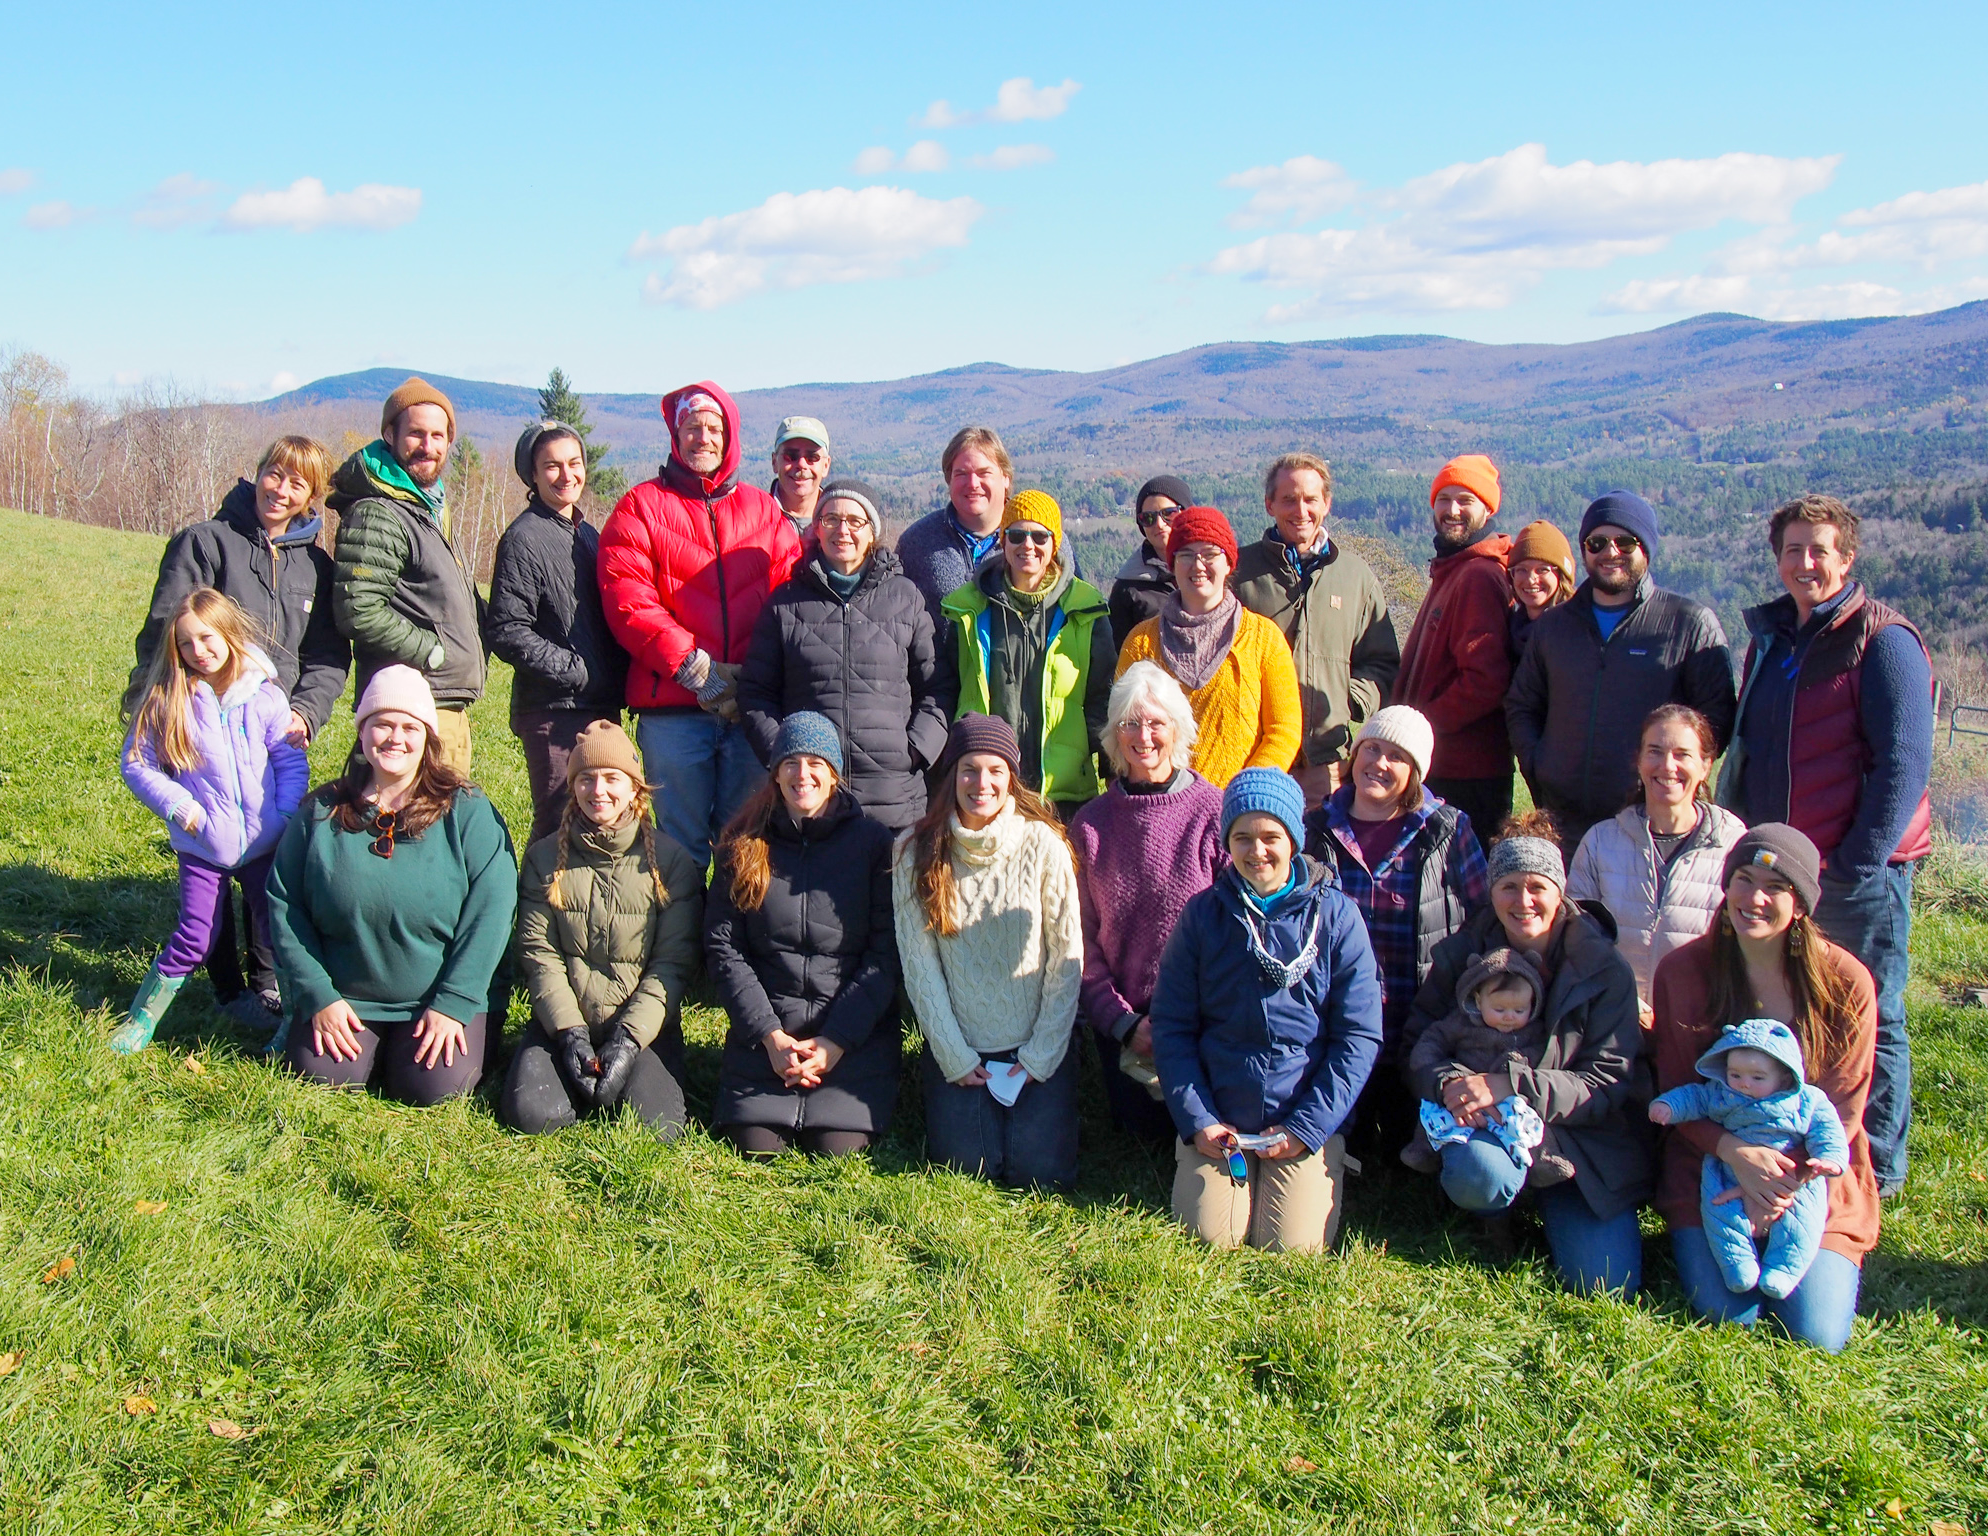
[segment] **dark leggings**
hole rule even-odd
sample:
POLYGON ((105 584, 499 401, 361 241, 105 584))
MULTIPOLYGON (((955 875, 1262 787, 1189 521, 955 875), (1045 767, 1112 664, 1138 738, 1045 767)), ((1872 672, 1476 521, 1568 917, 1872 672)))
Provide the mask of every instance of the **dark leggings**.
POLYGON ((871 1144, 873 1138, 867 1132, 806 1128, 787 1133, 769 1126, 730 1124, 717 1128, 741 1154, 756 1158, 776 1156, 797 1146, 808 1155, 839 1157, 866 1150, 871 1144))
MULTIPOLYGON (((525 1134, 541 1134, 574 1126, 582 1116, 612 1114, 625 1106, 664 1140, 675 1139, 686 1123, 686 1109, 679 1076, 664 1061, 668 1030, 653 1046, 638 1053, 620 1093, 612 1102, 600 1106, 575 1096, 561 1074, 548 1039, 536 1024, 516 1051, 498 1098, 496 1115, 503 1124, 525 1134)), ((681 1042, 676 1043, 680 1072, 681 1042)))
POLYGON ((486 1066, 487 1014, 479 1012, 467 1021, 465 1047, 456 1054, 453 1065, 421 1066, 415 1059, 414 1021, 368 1025, 356 1033, 359 1056, 349 1061, 315 1051, 310 1020, 302 1017, 293 1022, 286 1057, 289 1066, 304 1078, 331 1087, 357 1090, 371 1087, 388 1097, 423 1108, 472 1091, 482 1076, 486 1066))

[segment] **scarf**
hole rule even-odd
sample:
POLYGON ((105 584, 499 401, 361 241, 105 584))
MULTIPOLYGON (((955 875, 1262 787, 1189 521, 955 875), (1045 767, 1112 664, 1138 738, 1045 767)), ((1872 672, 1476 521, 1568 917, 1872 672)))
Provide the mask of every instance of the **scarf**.
POLYGON ((1162 658, 1168 670, 1190 694, 1210 683, 1228 656, 1239 629, 1241 604, 1232 590, 1207 614, 1189 614, 1176 594, 1168 594, 1162 601, 1159 617, 1159 639, 1162 658))
POLYGON ((439 479, 433 489, 424 489, 414 482, 383 440, 377 438, 360 451, 361 463, 368 477, 384 489, 402 493, 399 499, 415 498, 427 511, 440 517, 445 502, 445 487, 439 479))

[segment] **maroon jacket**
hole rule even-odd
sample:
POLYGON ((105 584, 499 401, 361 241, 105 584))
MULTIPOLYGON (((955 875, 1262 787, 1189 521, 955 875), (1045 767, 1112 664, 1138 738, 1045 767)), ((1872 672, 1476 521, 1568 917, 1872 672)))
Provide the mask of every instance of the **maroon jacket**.
POLYGON ((1414 707, 1428 719, 1436 732, 1431 778, 1485 778, 1509 773, 1513 765, 1503 705, 1514 667, 1507 646, 1507 613, 1512 599, 1505 565, 1512 541, 1498 533, 1430 563, 1430 583, 1403 651, 1401 670, 1389 703, 1414 707))

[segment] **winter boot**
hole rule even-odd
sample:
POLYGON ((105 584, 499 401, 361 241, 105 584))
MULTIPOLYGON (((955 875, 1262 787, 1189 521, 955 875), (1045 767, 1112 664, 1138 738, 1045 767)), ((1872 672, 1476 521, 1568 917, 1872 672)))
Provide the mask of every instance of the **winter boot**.
POLYGON ((1400 1160, 1405 1166, 1418 1173, 1429 1174, 1440 1172, 1442 1165, 1440 1154, 1431 1144, 1426 1133, 1418 1123, 1415 1133, 1401 1149, 1399 1155, 1400 1160))
POLYGON ((126 1021, 113 1031, 108 1043, 110 1050, 122 1054, 132 1054, 142 1051, 151 1043, 157 1028, 186 979, 182 976, 163 976, 155 962, 137 991, 129 1008, 126 1021))

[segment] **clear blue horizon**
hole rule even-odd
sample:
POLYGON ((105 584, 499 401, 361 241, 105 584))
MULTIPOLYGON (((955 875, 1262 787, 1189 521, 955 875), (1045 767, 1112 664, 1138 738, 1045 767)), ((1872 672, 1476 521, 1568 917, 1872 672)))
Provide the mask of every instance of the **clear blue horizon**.
POLYGON ((734 387, 894 377, 980 362, 1087 371, 1217 341, 1425 332, 1483 341, 1565 342, 1646 329, 1712 309, 1779 319, 1918 312, 1988 296, 1988 137, 1979 130, 1973 72, 1988 40, 1988 9, 1947 5, 1678 7, 1657 16, 1570 6, 1263 7, 1235 19, 1177 6, 1072 10, 1026 3, 991 21, 882 4, 839 16, 769 4, 692 18, 622 5, 588 5, 559 20, 519 6, 440 5, 419 14, 347 3, 287 14, 242 6, 41 8, 9 18, 14 68, 0 159, 0 348, 45 352, 91 392, 168 378, 195 392, 254 399, 330 373, 415 364, 459 377, 534 384, 559 365, 586 391, 651 391, 707 375, 734 387))

